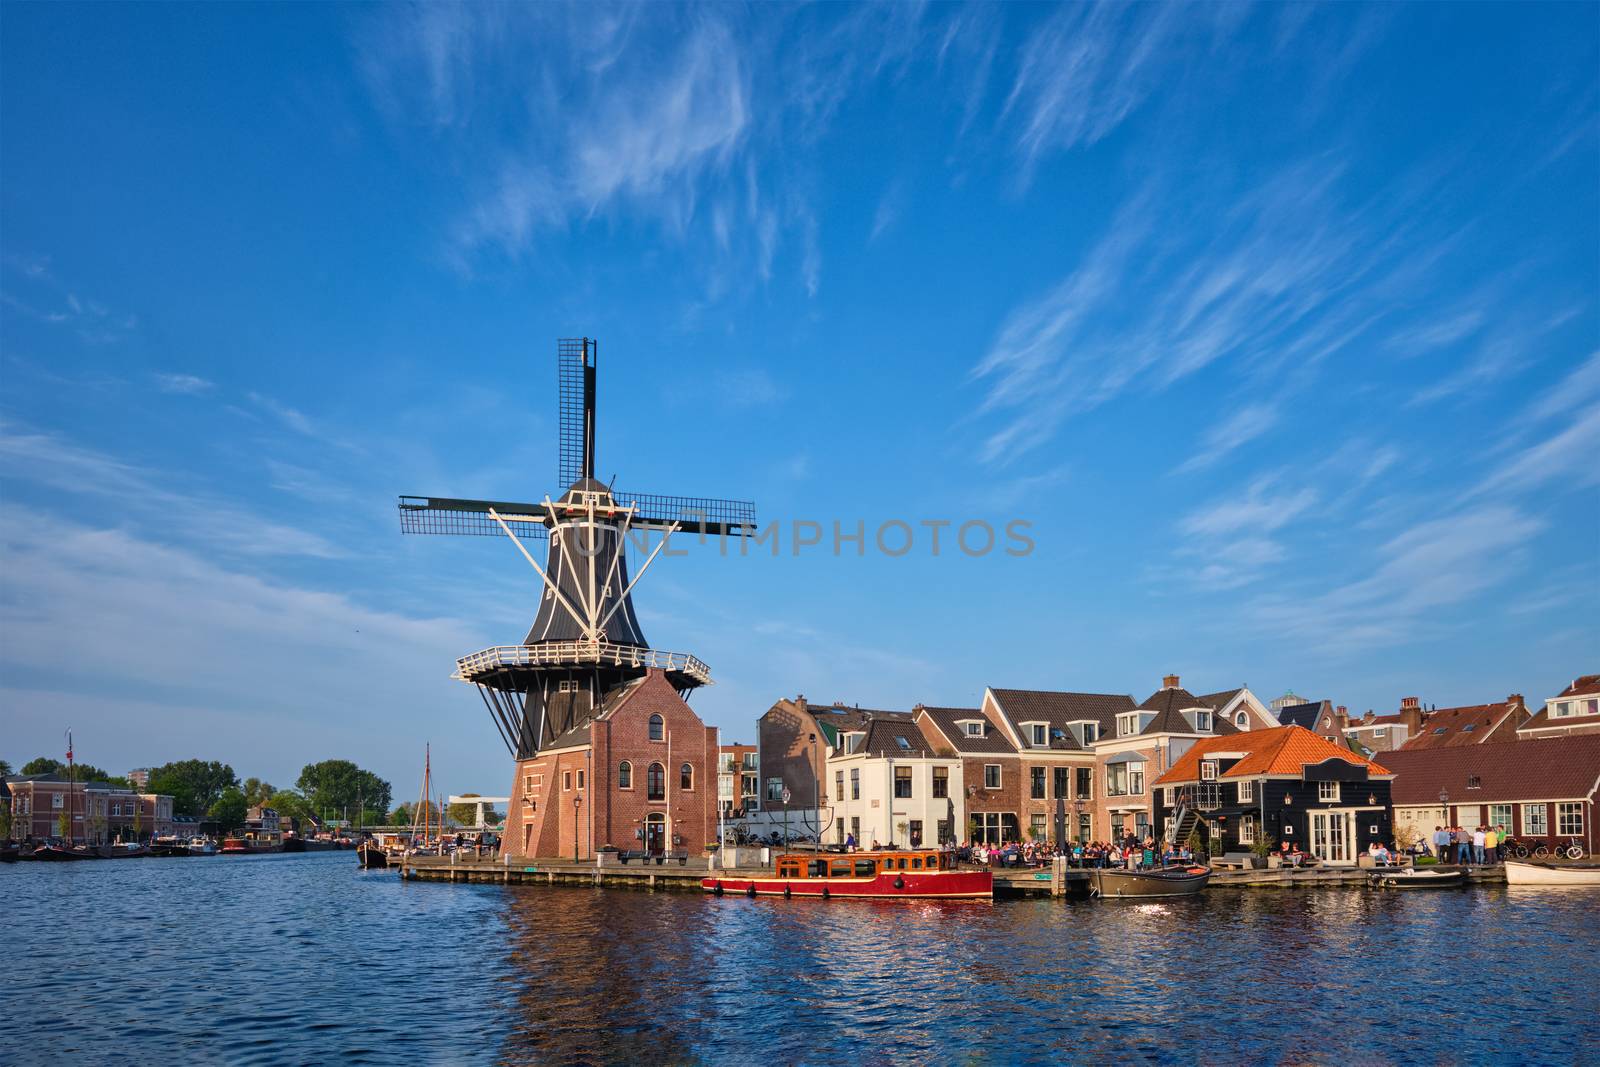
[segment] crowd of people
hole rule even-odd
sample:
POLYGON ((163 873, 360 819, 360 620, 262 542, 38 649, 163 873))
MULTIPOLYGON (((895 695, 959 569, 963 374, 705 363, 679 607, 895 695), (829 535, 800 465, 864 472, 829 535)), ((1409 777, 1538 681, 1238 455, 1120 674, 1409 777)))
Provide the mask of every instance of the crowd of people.
POLYGON ((1503 862, 1508 838, 1503 824, 1492 826, 1480 825, 1470 831, 1460 826, 1436 826, 1430 842, 1437 862, 1461 865, 1485 865, 1503 862))
POLYGON ((1158 844, 1152 836, 1142 840, 1129 833, 1119 841, 1058 843, 1047 840, 994 844, 973 840, 957 844, 955 849, 958 861, 996 867, 1042 867, 1064 857, 1072 867, 1146 869, 1194 862, 1194 855, 1186 845, 1158 844))

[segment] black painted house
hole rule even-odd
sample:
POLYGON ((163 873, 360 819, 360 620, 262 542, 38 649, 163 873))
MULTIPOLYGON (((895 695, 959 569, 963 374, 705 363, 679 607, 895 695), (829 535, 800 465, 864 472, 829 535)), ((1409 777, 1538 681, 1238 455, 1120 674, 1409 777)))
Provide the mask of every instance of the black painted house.
POLYGON ((1263 839, 1276 851, 1286 842, 1332 865, 1351 865, 1376 843, 1393 844, 1391 784, 1394 776, 1379 764, 1296 725, 1200 740, 1155 782, 1155 825, 1165 827, 1168 838, 1182 842, 1197 828, 1203 838, 1220 839, 1221 851, 1246 851, 1263 839))

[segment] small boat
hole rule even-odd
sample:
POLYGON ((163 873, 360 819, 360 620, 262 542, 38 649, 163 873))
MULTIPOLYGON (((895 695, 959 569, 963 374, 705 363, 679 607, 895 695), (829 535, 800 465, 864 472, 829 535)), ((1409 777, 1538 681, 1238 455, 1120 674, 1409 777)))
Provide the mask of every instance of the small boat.
POLYGON ((120 842, 114 844, 102 846, 99 854, 104 858, 116 859, 127 858, 140 858, 152 855, 152 851, 143 845, 136 842, 120 842))
POLYGON ((1462 869, 1440 869, 1436 867, 1377 868, 1371 872, 1370 879, 1374 887, 1407 889, 1460 887, 1466 883, 1467 873, 1462 869))
POLYGON ((209 836, 197 835, 188 839, 187 846, 187 855, 208 856, 217 855, 219 851, 217 845, 209 836))
POLYGON ((0 862, 16 862, 20 857, 20 845, 16 842, 10 841, 0 842, 0 862))
POLYGON ((1512 861, 1508 860, 1504 863, 1507 883, 1513 885, 1564 886, 1600 886, 1600 864, 1558 864, 1512 861))
POLYGON ((702 879, 702 889, 715 895, 733 894, 796 897, 862 899, 993 899, 993 875, 988 869, 956 869, 952 852, 937 850, 916 850, 851 853, 783 855, 777 859, 773 876, 734 878, 718 875, 702 879))
POLYGON ((74 845, 70 846, 59 844, 43 844, 21 858, 38 861, 53 862, 97 859, 101 857, 85 846, 74 845))
POLYGON ((361 867, 367 869, 386 869, 389 865, 388 855, 384 848, 375 841, 368 840, 358 845, 356 851, 358 862, 361 867))
POLYGON ((1089 871, 1091 896, 1107 899, 1150 898, 1194 895, 1204 889, 1211 874, 1210 867, 1197 865, 1144 870, 1109 868, 1096 868, 1089 871))
POLYGON ((224 838, 220 852, 225 855, 280 853, 284 851, 284 843, 280 835, 271 831, 250 831, 242 835, 232 836, 224 838))

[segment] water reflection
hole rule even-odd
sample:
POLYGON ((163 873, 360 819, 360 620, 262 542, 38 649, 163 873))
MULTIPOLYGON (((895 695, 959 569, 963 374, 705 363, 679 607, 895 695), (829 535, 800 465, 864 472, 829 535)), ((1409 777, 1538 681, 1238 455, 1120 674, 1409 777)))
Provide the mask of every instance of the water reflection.
POLYGON ((760 900, 550 888, 402 884, 391 874, 357 872, 348 855, 0 867, 8 974, 0 1009, 0 1062, 306 1063, 337 1062, 508 1063, 1126 1062, 1592 1062, 1593 992, 1600 980, 1600 894, 1582 891, 1479 889, 1408 893, 1356 890, 1210 891, 1201 898, 1153 902, 845 902, 760 900))

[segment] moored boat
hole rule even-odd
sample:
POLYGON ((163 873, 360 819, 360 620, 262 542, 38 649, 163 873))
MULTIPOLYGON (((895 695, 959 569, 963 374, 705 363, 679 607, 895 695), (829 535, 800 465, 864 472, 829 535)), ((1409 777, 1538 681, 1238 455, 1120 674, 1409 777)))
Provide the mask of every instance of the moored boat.
POLYGON ((389 865, 388 855, 384 848, 376 841, 368 840, 359 844, 356 849, 357 858, 360 866, 367 869, 386 869, 389 865))
POLYGON ((1504 863, 1507 883, 1513 885, 1564 886, 1600 886, 1600 864, 1558 864, 1514 861, 1508 860, 1504 863))
POLYGON ((1426 888, 1447 888, 1463 886, 1467 878, 1466 871, 1460 868, 1442 869, 1436 867, 1379 868, 1371 873, 1371 882, 1376 887, 1409 889, 1426 888))
POLYGON ((284 842, 279 834, 269 831, 251 831, 244 834, 225 837, 220 850, 223 855, 279 853, 284 852, 284 842))
POLYGON ((35 847, 32 852, 22 855, 22 859, 51 862, 99 859, 99 855, 85 846, 50 843, 35 847))
POLYGON ((731 894, 847 899, 991 899, 993 895, 992 873, 986 869, 958 869, 950 852, 932 850, 914 850, 779 856, 773 874, 753 878, 716 875, 701 880, 702 890, 718 895, 731 894))
POLYGON ((218 845, 208 836, 196 835, 188 839, 187 846, 188 855, 209 856, 219 854, 218 845))
POLYGON ((1188 866, 1144 870, 1111 868, 1098 868, 1089 870, 1091 895, 1104 899, 1154 898, 1192 895, 1204 890, 1212 870, 1205 866, 1188 866))
POLYGON ((102 846, 99 851, 102 858, 120 859, 125 858, 140 858, 152 855, 152 851, 147 847, 136 842, 120 842, 113 844, 102 846))

